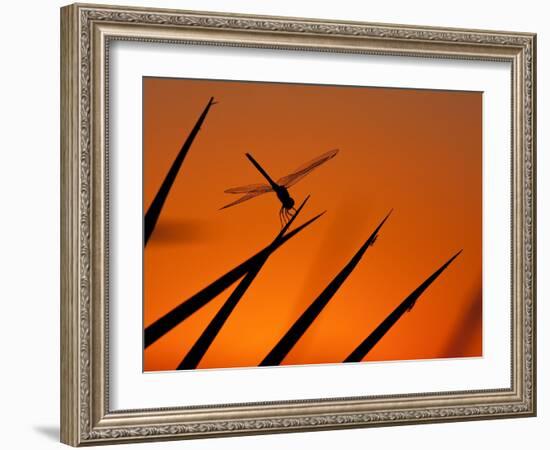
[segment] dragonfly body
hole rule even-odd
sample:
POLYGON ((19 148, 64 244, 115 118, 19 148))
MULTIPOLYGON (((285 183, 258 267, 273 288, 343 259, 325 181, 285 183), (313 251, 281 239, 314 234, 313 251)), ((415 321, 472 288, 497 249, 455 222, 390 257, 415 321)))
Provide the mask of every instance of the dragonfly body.
POLYGON ((290 195, 288 191, 285 187, 281 186, 275 191, 275 192, 278 198, 281 202, 284 209, 289 210, 294 209, 295 202, 294 200, 290 195))
POLYGON ((282 205, 279 214, 282 223, 286 222, 292 215, 294 209, 295 202, 287 189, 296 183, 317 167, 332 158, 337 154, 338 150, 331 150, 300 167, 290 174, 275 181, 271 177, 267 172, 254 158, 251 154, 246 153, 247 158, 262 175, 267 180, 268 184, 254 184, 228 189, 224 192, 234 194, 246 194, 235 201, 228 204, 220 209, 224 209, 268 192, 274 192, 282 205))

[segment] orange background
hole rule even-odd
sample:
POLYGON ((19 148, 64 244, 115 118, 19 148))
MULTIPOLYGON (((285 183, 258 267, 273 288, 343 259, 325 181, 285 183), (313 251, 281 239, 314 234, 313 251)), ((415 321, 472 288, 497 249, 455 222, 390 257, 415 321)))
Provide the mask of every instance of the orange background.
MULTIPOLYGON (((150 241, 144 251, 144 325, 149 324, 269 243, 280 229, 278 214, 280 204, 274 194, 267 194, 222 211, 218 209, 238 197, 223 192, 226 188, 265 181, 243 154, 249 151, 275 180, 329 149, 340 148, 339 154, 289 189, 298 204, 310 193, 312 197, 293 226, 297 226, 324 209, 328 212, 273 254, 225 324, 201 362, 199 368, 256 366, 360 247, 391 207, 395 210, 382 229, 375 245, 368 249, 361 262, 289 354, 282 364, 336 363, 341 361, 407 296, 460 248, 465 250, 425 292, 410 313, 406 313, 367 356, 366 360, 396 360, 482 356, 482 93, 470 92, 145 78, 143 88, 144 211, 146 211, 181 146, 212 95, 220 103, 212 107, 180 170, 150 241)), ((236 284, 144 351, 144 370, 174 370, 233 289, 236 284)))

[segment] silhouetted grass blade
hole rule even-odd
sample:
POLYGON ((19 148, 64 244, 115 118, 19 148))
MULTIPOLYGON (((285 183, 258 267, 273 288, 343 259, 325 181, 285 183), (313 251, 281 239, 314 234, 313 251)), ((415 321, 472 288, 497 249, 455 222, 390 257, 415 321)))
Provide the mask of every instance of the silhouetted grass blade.
POLYGON ((262 366, 268 366, 279 365, 293 347, 321 312, 326 305, 338 290, 355 268, 368 248, 376 239, 379 231, 391 213, 391 210, 373 232, 348 263, 341 271, 327 286, 323 291, 310 305, 275 346, 259 365, 262 366))
POLYGON ((355 350, 343 361, 346 362, 360 362, 399 319, 406 311, 412 309, 415 303, 420 296, 439 276, 453 261, 463 250, 460 250, 428 278, 403 301, 355 350))
POLYGON ((155 227, 167 197, 181 167, 186 155, 201 127, 211 106, 215 103, 212 96, 207 105, 184 143, 175 159, 145 215, 144 222, 144 246, 146 245, 155 227))
POLYGON ((144 332, 144 348, 147 348, 167 333, 188 317, 210 301, 254 268, 258 260, 262 260, 266 254, 272 253, 294 236, 315 221, 325 213, 318 214, 295 229, 275 240, 267 246, 247 260, 234 268, 188 299, 177 306, 169 312, 147 327, 144 332))
POLYGON ((261 269, 268 258, 264 257, 263 259, 255 261, 254 265, 240 282, 198 339, 179 365, 176 370, 188 370, 195 369, 218 334, 233 310, 261 269))
POLYGON ((298 215, 309 198, 309 195, 302 203, 294 215, 276 237, 270 246, 271 250, 264 253, 263 257, 257 259, 251 264, 248 272, 240 282, 198 339, 176 369, 180 370, 190 370, 196 368, 234 309, 271 254, 276 249, 275 245, 282 239, 284 234, 298 215))

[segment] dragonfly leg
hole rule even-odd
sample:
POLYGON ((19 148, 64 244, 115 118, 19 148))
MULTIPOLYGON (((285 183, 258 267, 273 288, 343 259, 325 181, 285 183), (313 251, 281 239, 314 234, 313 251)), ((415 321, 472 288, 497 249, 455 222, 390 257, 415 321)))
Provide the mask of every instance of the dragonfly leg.
POLYGON ((288 209, 285 208, 284 211, 285 217, 287 222, 289 221, 292 216, 291 215, 288 209))
POLYGON ((283 208, 283 212, 285 221, 285 224, 288 223, 289 219, 289 214, 287 209, 285 208, 283 208))
POLYGON ((279 211, 279 219, 281 227, 282 229, 284 225, 283 222, 283 218, 282 216, 283 210, 282 206, 281 209, 279 211))

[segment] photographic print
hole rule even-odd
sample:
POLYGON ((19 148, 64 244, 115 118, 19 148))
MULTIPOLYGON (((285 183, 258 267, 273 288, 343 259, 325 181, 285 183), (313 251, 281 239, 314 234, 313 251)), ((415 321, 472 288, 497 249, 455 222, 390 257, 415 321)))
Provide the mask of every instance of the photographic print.
POLYGON ((143 143, 144 371, 161 371, 475 357, 482 357, 482 92, 143 77, 143 143))

